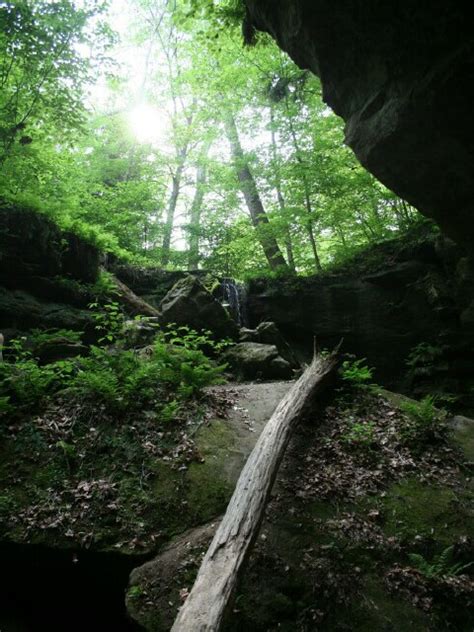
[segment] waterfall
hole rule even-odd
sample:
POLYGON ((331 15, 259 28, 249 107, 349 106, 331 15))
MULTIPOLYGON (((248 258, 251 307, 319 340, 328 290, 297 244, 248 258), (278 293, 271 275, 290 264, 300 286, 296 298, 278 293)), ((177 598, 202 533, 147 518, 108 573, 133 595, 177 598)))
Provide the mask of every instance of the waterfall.
POLYGON ((222 303, 229 311, 232 317, 239 326, 246 326, 247 321, 246 304, 246 289, 244 285, 236 282, 232 279, 228 278, 223 278, 221 282, 222 294, 222 303))

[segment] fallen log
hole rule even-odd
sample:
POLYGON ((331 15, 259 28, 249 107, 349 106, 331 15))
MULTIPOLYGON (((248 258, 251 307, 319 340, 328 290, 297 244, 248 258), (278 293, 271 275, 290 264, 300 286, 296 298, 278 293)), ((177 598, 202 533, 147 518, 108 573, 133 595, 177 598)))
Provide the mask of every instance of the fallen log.
POLYGON ((116 287, 117 295, 117 300, 125 309, 128 314, 132 316, 143 316, 159 318, 160 314, 157 309, 138 296, 126 285, 114 275, 110 274, 112 280, 116 287))
POLYGON ((313 402, 316 395, 327 386, 333 375, 338 363, 338 348, 332 354, 326 357, 315 355, 311 364, 282 400, 268 422, 242 471, 224 517, 204 558, 194 585, 175 621, 171 632, 216 632, 220 630, 241 570, 258 532, 271 489, 294 426, 313 402))

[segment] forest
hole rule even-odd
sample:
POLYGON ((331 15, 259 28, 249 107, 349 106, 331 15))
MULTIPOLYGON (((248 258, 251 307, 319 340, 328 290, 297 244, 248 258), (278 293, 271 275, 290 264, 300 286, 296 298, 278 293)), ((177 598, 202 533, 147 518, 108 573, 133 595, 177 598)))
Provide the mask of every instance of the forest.
POLYGON ((318 78, 298 68, 269 37, 260 37, 252 47, 243 47, 238 2, 220 3, 215 11, 189 3, 117 2, 110 4, 86 1, 81 9, 73 3, 15 3, 3 9, 1 50, 2 64, 0 194, 4 200, 30 205, 104 248, 139 264, 191 270, 201 268, 238 279, 265 274, 313 274, 347 258, 369 243, 376 243, 407 229, 418 218, 415 210, 376 181, 360 165, 343 142, 343 123, 323 103, 318 78))
POLYGON ((460 92, 450 111, 445 97, 456 73, 454 48, 457 14, 444 13, 446 41, 417 6, 387 16, 385 9, 349 0, 348 6, 328 9, 324 0, 162 0, 0 0, 0 561, 0 630, 7 632, 98 630, 161 632, 471 631, 474 620, 474 552, 472 468, 474 457, 474 265, 464 187, 469 179, 460 169, 459 133, 449 132, 465 115, 460 92))

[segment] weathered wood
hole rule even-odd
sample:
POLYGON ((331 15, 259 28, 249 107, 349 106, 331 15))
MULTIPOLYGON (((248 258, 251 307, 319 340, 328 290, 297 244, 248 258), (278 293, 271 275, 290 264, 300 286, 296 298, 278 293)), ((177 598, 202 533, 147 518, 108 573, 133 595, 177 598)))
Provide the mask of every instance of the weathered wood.
POLYGON ((337 350, 328 357, 315 356, 311 364, 282 400, 265 427, 240 476, 224 517, 203 561, 195 583, 186 601, 180 610, 172 628, 172 632, 219 632, 242 567, 258 532, 269 495, 292 430, 316 395, 325 388, 337 365, 337 350))
POLYGON ((125 308, 126 312, 132 316, 140 315, 150 317, 159 317, 159 311, 137 295, 126 285, 115 276, 116 275, 110 274, 111 278, 117 289, 117 301, 125 308))

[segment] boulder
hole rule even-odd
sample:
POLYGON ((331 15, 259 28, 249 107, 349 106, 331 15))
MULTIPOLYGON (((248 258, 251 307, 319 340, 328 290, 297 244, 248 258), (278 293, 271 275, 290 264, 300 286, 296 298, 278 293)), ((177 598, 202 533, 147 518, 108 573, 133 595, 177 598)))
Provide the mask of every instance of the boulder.
POLYGON ((242 342, 228 348, 223 355, 224 361, 228 363, 235 376, 241 379, 289 379, 293 377, 293 372, 290 363, 280 356, 277 347, 273 345, 251 342, 242 342))
POLYGON ((221 305, 195 276, 189 275, 176 283, 160 303, 161 323, 175 323, 181 326, 186 325, 196 330, 210 330, 216 338, 237 338, 237 326, 223 306, 221 305))
POLYGON ((111 274, 111 278, 116 287, 116 298, 117 300, 128 314, 134 316, 145 316, 153 318, 158 318, 159 312, 156 308, 137 295, 125 284, 119 279, 111 274))
POLYGON ((211 523, 189 530, 176 538, 162 550, 157 557, 134 569, 130 576, 130 583, 126 596, 126 605, 128 613, 132 619, 140 625, 142 629, 151 632, 161 632, 171 629, 180 602, 184 597, 179 598, 184 587, 189 586, 189 575, 197 572, 201 562, 219 524, 218 520, 211 523))
POLYGON ((260 323, 256 329, 260 342, 266 344, 271 344, 276 346, 281 357, 289 363, 293 367, 300 366, 290 346, 281 333, 274 322, 265 321, 265 322, 260 323))
POLYGON ((30 294, 20 291, 9 291, 0 286, 0 331, 7 329, 14 331, 26 331, 33 328, 44 328, 67 329, 86 332, 89 340, 94 340, 95 324, 91 315, 90 311, 78 309, 69 305, 61 303, 43 302, 38 300, 30 294))
POLYGON ((89 351, 89 348, 79 342, 74 342, 65 337, 59 336, 57 338, 51 339, 37 346, 34 351, 34 355, 39 358, 40 364, 46 364, 65 359, 70 358, 87 355, 89 351))
MULTIPOLYGON (((465 363, 472 357, 474 322, 474 285, 471 281, 471 266, 461 249, 454 250, 450 240, 437 240, 434 248, 432 234, 422 224, 403 236, 368 248, 344 265, 322 275, 289 279, 251 279, 247 291, 247 306, 250 323, 273 321, 298 354, 310 354, 315 336, 319 347, 331 348, 344 338, 344 351, 367 359, 368 364, 376 368, 374 380, 396 390, 411 390, 414 384, 406 363, 419 344, 424 343, 442 349, 443 364, 449 366, 449 373, 457 382, 446 386, 445 391, 464 396, 468 394, 474 375, 465 363), (463 384, 459 383, 461 359, 463 384)), ((430 378, 431 387, 439 388, 439 381, 446 382, 447 372, 441 373, 431 362, 430 373, 423 369, 423 380, 430 378)), ((243 334, 245 340, 266 341, 245 330, 243 334)), ((279 347, 280 355, 287 357, 274 339, 268 340, 279 347)), ((417 386, 422 376, 418 373, 415 377, 417 386)))
MULTIPOLYGON (((143 299, 153 307, 158 308, 160 303, 166 295, 178 281, 188 276, 189 272, 178 270, 166 270, 156 267, 142 267, 122 261, 118 260, 112 255, 108 254, 105 265, 106 269, 135 293, 135 294, 143 299)), ((201 270, 191 272, 193 275, 200 279, 204 279, 208 276, 208 272, 201 270)))
POLYGON ((258 342, 258 335, 255 329, 251 329, 246 327, 242 327, 239 331, 239 341, 242 342, 258 342))
POLYGON ((268 345, 273 345, 277 347, 279 353, 292 367, 296 368, 299 364, 290 346, 284 338, 274 322, 264 321, 258 325, 257 329, 241 328, 239 332, 239 342, 253 342, 262 343, 268 345))
POLYGON ((159 325, 159 319, 151 317, 137 320, 126 320, 123 326, 121 339, 122 343, 125 348, 139 348, 146 347, 152 343, 157 333, 159 325))

